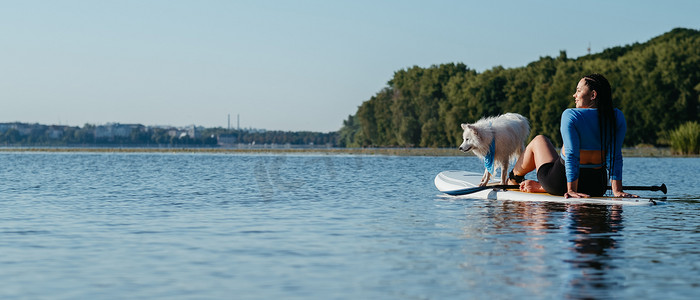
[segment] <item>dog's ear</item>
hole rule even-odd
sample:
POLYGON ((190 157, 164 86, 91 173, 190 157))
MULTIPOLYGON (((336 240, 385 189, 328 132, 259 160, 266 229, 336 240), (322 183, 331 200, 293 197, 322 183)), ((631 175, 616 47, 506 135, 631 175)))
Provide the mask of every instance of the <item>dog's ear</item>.
POLYGON ((462 123, 461 126, 463 130, 465 130, 469 129, 475 131, 476 131, 477 128, 472 124, 462 123))
POLYGON ((479 131, 477 127, 471 124, 468 124, 464 123, 462 124, 461 125, 463 130, 470 130, 476 134, 477 136, 479 132, 479 131))
POLYGON ((482 139, 483 137, 483 129, 482 129, 479 127, 472 124, 469 124, 467 127, 468 131, 469 129, 477 139, 482 139))

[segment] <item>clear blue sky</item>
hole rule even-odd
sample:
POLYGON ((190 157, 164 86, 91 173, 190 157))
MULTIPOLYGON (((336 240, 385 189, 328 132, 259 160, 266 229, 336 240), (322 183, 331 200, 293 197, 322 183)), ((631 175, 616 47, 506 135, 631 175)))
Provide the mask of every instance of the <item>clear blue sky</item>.
POLYGON ((0 122, 23 122, 66 125, 101 124, 111 122, 182 126, 194 124, 209 127, 226 127, 228 113, 235 128, 237 114, 241 116, 241 126, 274 130, 336 131, 358 106, 383 88, 396 71, 414 66, 428 67, 434 64, 461 62, 480 72, 496 66, 521 67, 544 56, 556 56, 564 49, 570 58, 585 55, 589 44, 594 53, 609 47, 647 41, 676 27, 700 29, 700 0, 541 1, 408 1, 355 0, 349 1, 264 1, 92 0, 76 1, 0 0, 0 122))

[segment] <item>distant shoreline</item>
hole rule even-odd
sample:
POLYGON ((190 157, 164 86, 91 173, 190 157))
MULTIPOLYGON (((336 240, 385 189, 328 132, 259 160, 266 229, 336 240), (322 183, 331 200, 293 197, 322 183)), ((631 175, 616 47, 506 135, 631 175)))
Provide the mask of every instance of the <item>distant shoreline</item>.
MULTIPOLYGON (((473 156, 473 154, 463 154, 455 148, 320 148, 267 148, 263 147, 253 148, 188 148, 164 147, 166 148, 150 147, 0 147, 0 153, 15 152, 40 152, 73 153, 81 152, 94 153, 191 153, 214 154, 304 154, 349 155, 373 155, 396 156, 473 156)), ((700 157, 698 156, 676 155, 671 153, 671 148, 639 147, 637 148, 623 148, 623 156, 628 157, 700 157)))

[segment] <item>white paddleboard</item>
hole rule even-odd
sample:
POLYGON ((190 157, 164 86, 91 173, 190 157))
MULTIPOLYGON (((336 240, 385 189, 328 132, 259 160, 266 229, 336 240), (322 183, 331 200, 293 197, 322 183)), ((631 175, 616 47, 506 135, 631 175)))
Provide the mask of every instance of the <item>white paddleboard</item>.
MULTIPOLYGON (((566 199, 562 196, 558 196, 545 193, 528 193, 517 190, 492 189, 487 189, 455 197, 474 199, 504 200, 517 201, 539 201, 569 203, 582 203, 606 205, 654 205, 655 203, 652 199, 644 198, 624 198, 602 197, 580 198, 572 198, 566 199)), ((479 186, 483 173, 478 173, 463 171, 442 171, 435 178, 435 185, 439 191, 448 194, 459 194, 459 191, 479 186)), ((492 181, 488 185, 500 184, 500 182, 492 181)))

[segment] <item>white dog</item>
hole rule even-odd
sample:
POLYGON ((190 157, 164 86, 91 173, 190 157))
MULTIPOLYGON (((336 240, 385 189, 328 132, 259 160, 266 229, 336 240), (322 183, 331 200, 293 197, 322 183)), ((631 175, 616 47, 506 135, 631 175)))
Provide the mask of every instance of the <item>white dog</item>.
POLYGON ((484 160, 485 167, 486 169, 479 186, 485 186, 489 181, 492 174, 495 178, 495 172, 496 168, 501 168, 501 184, 506 184, 508 175, 508 169, 510 160, 517 160, 524 150, 526 141, 529 135, 530 128, 528 120, 521 115, 514 113, 508 113, 494 117, 483 118, 473 124, 463 124, 461 125, 464 130, 463 137, 463 142, 458 149, 464 152, 473 151, 475 155, 484 160))

